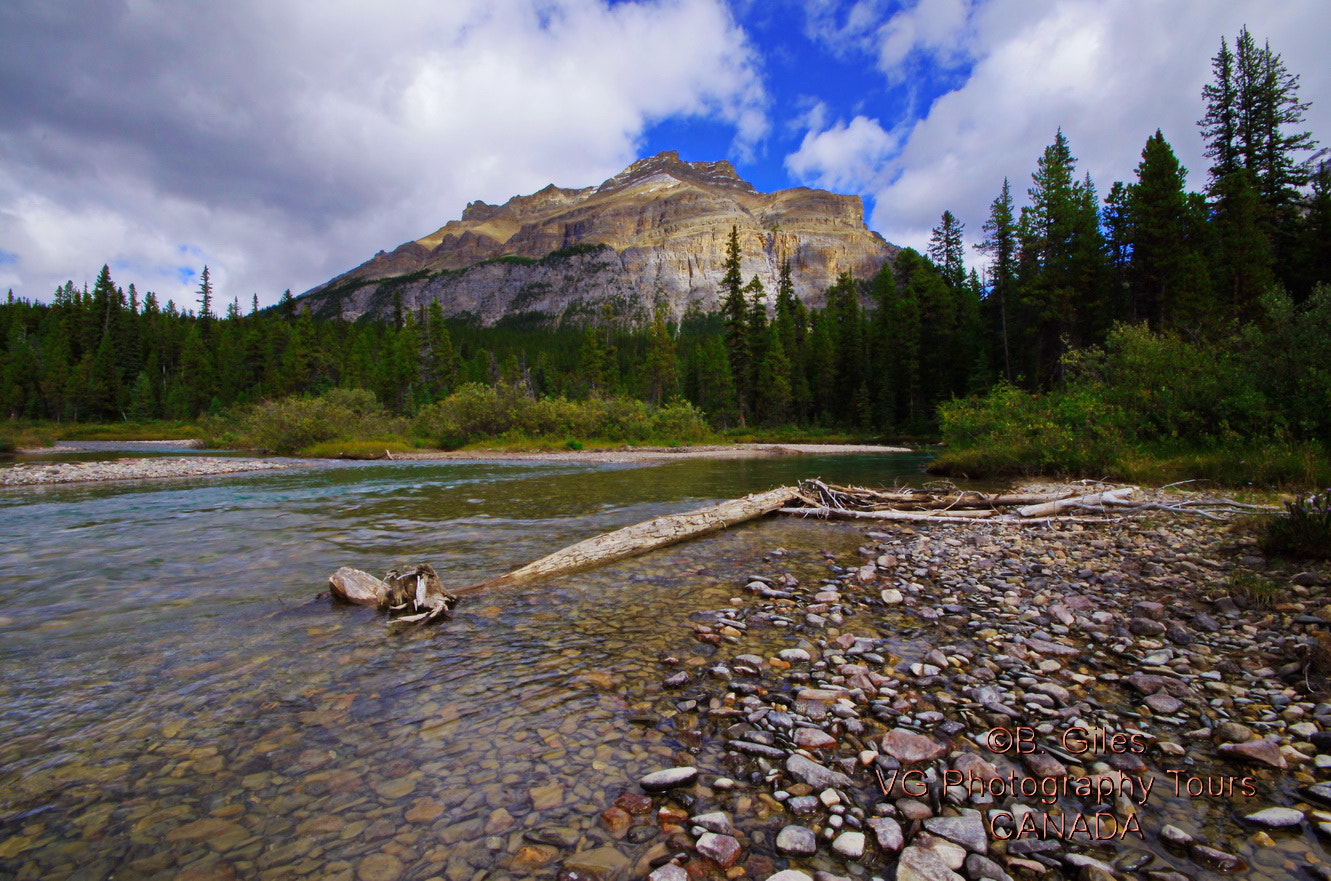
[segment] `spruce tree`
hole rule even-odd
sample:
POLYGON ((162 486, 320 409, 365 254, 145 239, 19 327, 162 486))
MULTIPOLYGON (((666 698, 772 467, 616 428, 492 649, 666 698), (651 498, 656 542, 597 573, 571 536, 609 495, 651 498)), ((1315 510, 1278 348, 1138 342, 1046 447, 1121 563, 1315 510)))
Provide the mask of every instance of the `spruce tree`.
POLYGON ((997 361, 1005 378, 1009 381, 1014 377, 1009 337, 1009 305, 1016 293, 1018 233, 1009 182, 1005 177, 999 196, 991 204, 990 215, 982 227, 985 237, 976 248, 988 255, 991 261, 988 272, 989 284, 989 296, 985 299, 984 312, 990 332, 990 338, 997 341, 997 361))
POLYGON ((959 288, 964 284, 966 272, 964 264, 964 248, 963 243, 964 225, 948 210, 944 210, 939 226, 933 229, 928 250, 928 254, 940 271, 944 279, 954 288, 959 288))

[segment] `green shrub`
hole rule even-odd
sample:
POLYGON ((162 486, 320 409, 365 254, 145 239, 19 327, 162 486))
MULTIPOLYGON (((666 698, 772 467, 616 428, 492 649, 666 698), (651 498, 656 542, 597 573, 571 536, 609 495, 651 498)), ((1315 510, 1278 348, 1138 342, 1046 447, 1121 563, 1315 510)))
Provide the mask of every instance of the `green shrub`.
POLYGON ((1331 559, 1331 488, 1299 497, 1286 504, 1286 513, 1271 520, 1264 535, 1263 546, 1267 553, 1283 556, 1331 559))
POLYGON ((17 444, 13 439, 6 437, 0 437, 0 457, 11 457, 15 455, 17 451, 17 444))
POLYGON ((406 421, 389 417, 371 392, 359 389, 333 389, 317 397, 292 397, 255 404, 235 414, 206 419, 203 423, 205 439, 211 447, 222 441, 254 447, 270 453, 289 454, 324 442, 361 440, 403 434, 406 421))
POLYGON ((683 442, 703 440, 711 435, 702 412, 687 402, 675 402, 656 409, 641 401, 627 397, 597 398, 574 402, 561 397, 534 399, 520 386, 492 387, 474 383, 463 385, 446 398, 420 410, 412 424, 413 433, 447 450, 477 442, 502 438, 517 443, 542 439, 557 446, 570 439, 636 443, 654 439, 683 442))

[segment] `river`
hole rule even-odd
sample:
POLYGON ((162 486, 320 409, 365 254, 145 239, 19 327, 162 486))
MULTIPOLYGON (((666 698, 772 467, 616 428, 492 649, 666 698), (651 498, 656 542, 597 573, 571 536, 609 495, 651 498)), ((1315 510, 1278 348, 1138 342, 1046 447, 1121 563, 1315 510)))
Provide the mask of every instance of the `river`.
MULTIPOLYGON (((692 460, 648 467, 484 463, 318 464, 279 473, 133 484, 97 484, 6 491, 0 505, 0 877, 44 879, 210 877, 365 877, 367 855, 388 856, 386 873, 408 878, 504 877, 517 851, 537 840, 583 851, 610 842, 595 817, 639 777, 698 750, 672 726, 631 723, 660 700, 661 656, 690 646, 689 614, 724 605, 771 551, 784 545, 793 552, 783 565, 816 580, 830 571, 820 549, 851 554, 863 532, 836 524, 768 521, 592 573, 468 600, 454 621, 427 632, 392 633, 371 610, 333 607, 326 598, 326 575, 344 564, 378 573, 399 562, 430 561, 449 585, 475 582, 602 531, 806 477, 878 485, 922 480, 920 456, 692 460)), ((515 877, 554 877, 558 864, 512 872, 515 877)))

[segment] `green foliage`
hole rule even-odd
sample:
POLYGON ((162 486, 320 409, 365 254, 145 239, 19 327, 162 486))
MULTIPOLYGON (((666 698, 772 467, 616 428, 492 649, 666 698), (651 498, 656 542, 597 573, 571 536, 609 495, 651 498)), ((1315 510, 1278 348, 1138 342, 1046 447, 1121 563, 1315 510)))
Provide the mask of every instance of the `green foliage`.
POLYGON ((324 442, 366 440, 404 434, 406 422, 389 417, 371 392, 358 389, 334 389, 316 397, 291 397, 258 403, 245 408, 239 414, 205 418, 201 424, 205 442, 210 446, 238 444, 257 448, 270 453, 289 454, 324 442))
POLYGON ((1321 304, 1272 319, 1265 330, 1252 328, 1245 347, 1188 341, 1141 326, 1118 326, 1102 346, 1073 351, 1062 360, 1066 383, 1044 394, 1032 394, 1003 382, 984 396, 950 402, 941 408, 942 432, 949 449, 940 459, 939 468, 973 475, 1048 473, 1158 481, 1201 477, 1227 484, 1259 483, 1308 485, 1331 472, 1321 433, 1324 409, 1302 410, 1331 391, 1317 350, 1289 357, 1282 339, 1312 337, 1324 318, 1321 304), (1284 373, 1274 378, 1265 371, 1276 365, 1284 373))
POLYGON ((1269 521, 1263 541, 1263 548, 1270 554, 1282 556, 1327 559, 1331 559, 1331 488, 1301 496, 1286 504, 1286 513, 1269 521))
POLYGON ((1228 581, 1229 592, 1232 597, 1249 608, 1267 609, 1284 599, 1284 591, 1276 583, 1249 572, 1240 571, 1231 575, 1228 581))
POLYGON ((567 438, 621 442, 697 442, 711 435, 703 413, 690 403, 678 400, 656 408, 640 400, 622 397, 595 397, 580 401, 557 398, 534 398, 518 385, 489 386, 471 382, 458 388, 452 395, 423 409, 411 424, 414 433, 447 450, 494 438, 517 436, 556 444, 567 438))
POLYGON ((12 438, 5 436, 0 436, 0 457, 11 457, 16 454, 18 447, 16 442, 12 438))

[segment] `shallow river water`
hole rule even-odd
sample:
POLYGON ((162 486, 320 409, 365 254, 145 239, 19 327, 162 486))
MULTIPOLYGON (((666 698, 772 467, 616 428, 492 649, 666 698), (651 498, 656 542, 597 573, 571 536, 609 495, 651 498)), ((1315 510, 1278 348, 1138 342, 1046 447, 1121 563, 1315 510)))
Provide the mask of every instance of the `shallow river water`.
MULTIPOLYGON (((669 719, 631 721, 660 698, 661 655, 689 646, 688 614, 724 605, 767 553, 784 544, 797 551, 785 566, 818 579, 829 571, 820 549, 850 553, 863 533, 837 524, 766 522, 588 574, 469 599, 452 623, 421 633, 391 633, 371 610, 334 607, 325 599, 327 574, 343 564, 378 572, 398 563, 428 560, 448 585, 476 582, 598 532, 809 476, 879 485, 920 479, 920 457, 844 457, 676 462, 652 467, 469 463, 319 465, 277 474, 10 490, 0 499, 0 878, 312 877, 503 878, 516 851, 537 839, 577 851, 609 842, 595 817, 642 775, 688 757, 690 744, 669 719)), ((514 877, 554 875, 554 865, 511 872, 514 877)))
MULTIPOLYGON (((311 463, 283 472, 132 484, 86 484, 0 491, 0 879, 443 879, 554 878, 571 854, 611 853, 622 877, 641 877, 661 836, 648 816, 616 839, 598 817, 649 772, 682 764, 700 767, 699 809, 725 809, 747 834, 751 851, 783 864, 772 843, 786 819, 758 788, 712 792, 708 780, 746 774, 680 693, 662 689, 670 656, 701 665, 714 648, 694 641, 691 614, 728 607, 751 575, 787 573, 810 585, 857 564, 864 528, 809 521, 767 520, 593 572, 467 598, 453 621, 425 631, 392 632, 372 610, 334 606, 326 596, 326 576, 342 565, 380 573, 391 566, 428 560, 451 586, 478 582, 586 537, 646 519, 810 477, 868 485, 924 482, 921 456, 690 460, 646 467, 533 463, 311 463)), ((1328 860, 1314 834, 1278 834, 1271 848, 1253 847, 1230 799, 1153 799, 1148 840, 1135 846, 1197 879, 1208 873, 1157 846, 1156 827, 1167 821, 1208 830, 1266 878, 1288 877, 1289 867, 1328 860)), ((873 624, 890 642, 890 665, 917 660, 932 646, 921 621, 902 615, 873 624)), ((744 649, 767 657, 798 644, 798 634, 772 629, 747 633, 744 649)), ((1265 794, 1292 801, 1292 784, 1267 776, 1265 794)), ((821 855, 799 864, 806 869, 846 870, 821 855)), ((853 873, 890 875, 892 866, 869 861, 853 873)))

